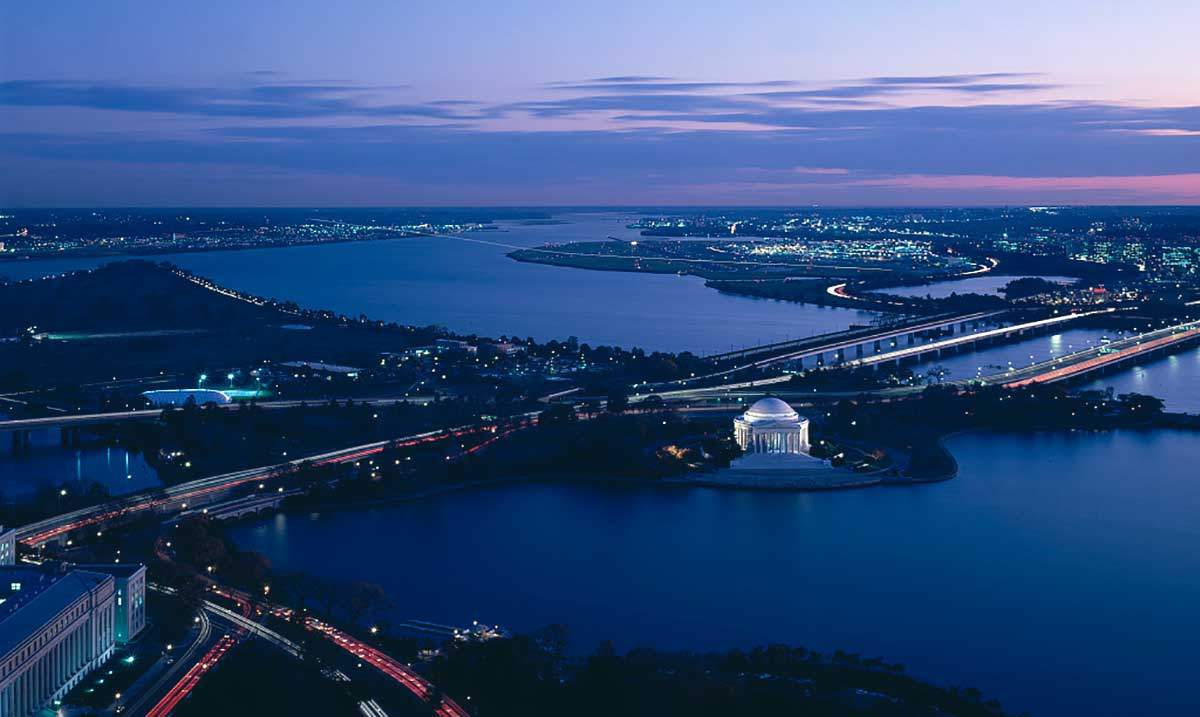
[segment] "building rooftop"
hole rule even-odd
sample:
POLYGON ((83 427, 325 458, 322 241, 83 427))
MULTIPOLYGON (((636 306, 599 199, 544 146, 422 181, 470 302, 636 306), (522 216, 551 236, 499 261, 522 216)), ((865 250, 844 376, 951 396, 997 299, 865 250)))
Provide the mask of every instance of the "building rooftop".
POLYGON ((299 361, 288 361, 279 363, 280 366, 295 369, 305 369, 329 373, 351 374, 361 372, 363 369, 355 367, 319 362, 299 361))
POLYGON ((6 655, 23 642, 30 635, 72 603, 100 584, 113 578, 109 575, 78 569, 62 572, 23 566, 1 566, 0 571, 0 620, 0 656, 6 655))
POLYGON ((93 564, 76 564, 75 567, 84 570, 108 574, 117 577, 125 579, 132 577, 140 571, 145 570, 145 565, 138 563, 97 563, 93 564))
POLYGON ((800 418, 795 410, 788 404, 779 398, 767 397, 757 401, 743 414, 742 419, 746 422, 752 424, 783 423, 798 422, 800 418))

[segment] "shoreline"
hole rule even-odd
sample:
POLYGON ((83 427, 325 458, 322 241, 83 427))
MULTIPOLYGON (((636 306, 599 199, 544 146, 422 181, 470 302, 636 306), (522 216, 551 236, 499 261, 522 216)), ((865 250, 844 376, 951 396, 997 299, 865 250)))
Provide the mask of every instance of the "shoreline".
POLYGON ((315 246, 366 243, 426 238, 439 238, 446 235, 430 234, 407 234, 407 235, 370 238, 350 238, 319 241, 284 243, 270 243, 254 245, 219 246, 191 248, 168 248, 124 251, 78 250, 67 250, 50 254, 20 254, 13 252, 0 253, 0 271, 6 263, 15 263, 86 259, 110 259, 116 261, 130 259, 188 254, 197 254, 219 252, 234 252, 294 248, 315 246))
MULTIPOLYGON (((584 474, 557 473, 523 476, 512 476, 483 480, 461 482, 378 499, 321 504, 316 506, 281 506, 277 513, 311 511, 368 509, 418 501, 464 491, 523 484, 611 484, 678 489, 697 488, 774 493, 821 493, 877 487, 910 487, 946 482, 958 477, 960 466, 956 456, 944 443, 959 436, 980 433, 1012 433, 1071 432, 1082 429, 1074 428, 1034 427, 1020 431, 997 428, 967 428, 940 434, 936 439, 936 445, 951 464, 946 471, 927 477, 888 476, 877 473, 863 474, 874 478, 828 486, 760 485, 725 482, 704 477, 708 473, 697 473, 692 477, 673 477, 657 478, 626 476, 596 476, 584 474)), ((1135 425, 1087 429, 1094 431, 1110 431, 1122 429, 1186 431, 1200 430, 1200 414, 1163 414, 1168 420, 1135 425)))

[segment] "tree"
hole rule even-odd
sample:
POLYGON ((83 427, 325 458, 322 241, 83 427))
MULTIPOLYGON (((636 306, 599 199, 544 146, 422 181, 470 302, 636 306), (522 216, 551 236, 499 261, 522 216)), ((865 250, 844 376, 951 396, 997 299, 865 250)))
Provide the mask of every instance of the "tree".
POLYGON ((349 597, 345 604, 352 624, 357 625, 364 616, 369 616, 378 611, 384 610, 392 606, 392 602, 383 588, 377 584, 369 582, 356 582, 349 588, 349 597))
POLYGON ((1118 400, 1123 409, 1135 417, 1146 418, 1162 413, 1164 409, 1164 401, 1159 398, 1135 393, 1119 394, 1118 400))
POLYGON ((559 425, 569 423, 574 421, 576 417, 575 409, 570 404, 551 404, 541 412, 538 419, 540 425, 559 425))

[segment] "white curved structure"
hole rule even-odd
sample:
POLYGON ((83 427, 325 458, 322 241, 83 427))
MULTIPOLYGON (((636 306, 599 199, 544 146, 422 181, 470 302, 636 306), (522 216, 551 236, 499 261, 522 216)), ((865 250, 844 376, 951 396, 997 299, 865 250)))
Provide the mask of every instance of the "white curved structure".
POLYGON ((195 388, 193 389, 170 389, 145 391, 142 395, 155 407, 185 406, 191 399, 198 407, 209 403, 213 403, 222 405, 232 403, 232 398, 223 391, 213 389, 195 388))
POLYGON ((767 397, 756 402, 742 415, 734 419, 735 438, 745 453, 808 454, 810 449, 808 419, 801 417, 789 404, 777 398, 767 397))

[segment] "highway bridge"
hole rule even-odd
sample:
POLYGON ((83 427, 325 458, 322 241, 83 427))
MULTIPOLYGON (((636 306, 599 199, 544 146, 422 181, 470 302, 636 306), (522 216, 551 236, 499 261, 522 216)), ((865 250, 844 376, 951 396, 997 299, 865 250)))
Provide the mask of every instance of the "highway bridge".
POLYGON ((638 395, 674 393, 682 389, 716 379, 727 379, 736 374, 782 363, 788 363, 800 369, 806 368, 806 360, 814 367, 832 364, 839 365, 851 360, 887 352, 901 345, 912 346, 928 335, 961 334, 978 330, 980 324, 1001 318, 1008 311, 992 311, 944 316, 882 327, 873 327, 820 335, 799 340, 766 345, 742 351, 718 355, 726 360, 744 355, 759 355, 759 358, 700 375, 657 384, 642 383, 632 387, 638 395))
POLYGON ((1005 313, 1004 310, 963 314, 949 314, 905 320, 884 326, 862 327, 804 338, 766 344, 708 356, 704 359, 718 365, 732 361, 774 359, 784 355, 790 356, 823 348, 826 353, 840 348, 851 351, 857 345, 874 347, 875 342, 885 343, 901 338, 911 341, 915 339, 913 335, 929 332, 938 332, 958 326, 962 330, 966 330, 966 324, 977 324, 1005 313))
MULTIPOLYGON (((962 328, 968 322, 956 322, 961 331, 945 339, 909 345, 851 359, 845 359, 844 346, 836 343, 825 344, 823 353, 828 354, 832 348, 839 351, 833 355, 833 365, 838 367, 877 366, 890 362, 898 363, 907 359, 917 360, 924 355, 975 346, 981 343, 1001 341, 1022 337, 1033 332, 1050 329, 1089 316, 1110 313, 1112 309, 1071 313, 984 330, 974 329, 968 331, 962 328)), ((755 389, 777 390, 792 379, 791 373, 709 386, 670 388, 659 391, 643 385, 630 400, 641 401, 653 395, 672 401, 710 398, 714 396, 755 389)), ((812 350, 805 350, 796 355, 755 362, 755 366, 764 366, 779 360, 800 360, 804 357, 812 357, 812 350)), ((884 339, 893 347, 898 343, 894 337, 884 339)), ((859 354, 862 344, 851 344, 859 354)), ((727 372, 708 376, 726 376, 727 372)), ((994 314, 981 314, 990 317, 994 314)))
POLYGON ((1043 330, 1048 330, 1085 317, 1113 313, 1115 309, 1109 309, 1070 313, 998 328, 964 334, 945 339, 895 350, 849 361, 844 364, 849 367, 878 365, 889 362, 899 363, 907 359, 919 360, 923 356, 931 354, 939 356, 945 351, 950 351, 965 347, 974 347, 984 343, 1007 340, 1043 330))
MULTIPOLYGON (((80 431, 93 427, 132 422, 158 420, 166 411, 179 410, 176 406, 78 414, 60 413, 56 415, 0 421, 0 432, 10 432, 13 452, 20 453, 28 449, 33 431, 42 430, 60 430, 63 446, 77 445, 80 431)), ((315 406, 323 405, 327 400, 352 401, 359 405, 384 406, 403 401, 414 403, 426 403, 432 401, 432 397, 402 397, 391 396, 357 398, 260 401, 253 405, 264 410, 276 410, 294 408, 304 405, 315 406)), ((210 404, 222 409, 235 410, 242 406, 241 401, 227 404, 210 404)))
POLYGON ((391 447, 409 447, 469 436, 484 438, 481 444, 489 444, 499 436, 536 424, 538 412, 530 412, 499 421, 474 424, 420 433, 393 439, 365 444, 295 459, 284 463, 232 472, 190 481, 166 488, 137 493, 119 499, 58 515, 17 528, 16 533, 17 540, 32 547, 63 538, 74 530, 97 527, 147 511, 166 513, 178 512, 227 499, 231 489, 287 475, 304 466, 326 466, 356 461, 376 455, 391 447))
POLYGON ((276 511, 286 498, 303 493, 303 489, 297 488, 286 490, 281 486, 275 490, 262 493, 255 493, 199 508, 190 508, 173 516, 166 521, 167 524, 177 523, 190 515, 202 515, 217 521, 237 519, 249 515, 255 516, 276 511))
POLYGON ((975 381, 979 383, 1017 387, 1040 383, 1053 383, 1080 379, 1155 355, 1178 349, 1186 345, 1200 341, 1200 322, 1193 321, 1160 328, 1095 347, 975 381))

